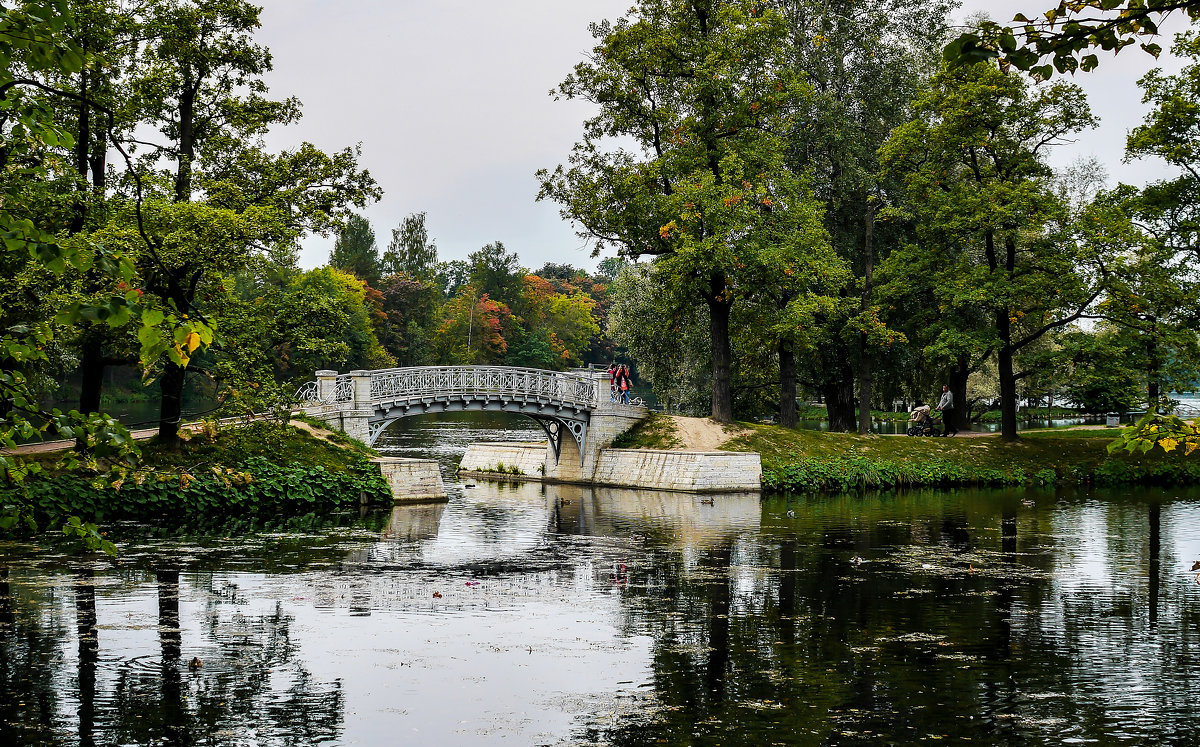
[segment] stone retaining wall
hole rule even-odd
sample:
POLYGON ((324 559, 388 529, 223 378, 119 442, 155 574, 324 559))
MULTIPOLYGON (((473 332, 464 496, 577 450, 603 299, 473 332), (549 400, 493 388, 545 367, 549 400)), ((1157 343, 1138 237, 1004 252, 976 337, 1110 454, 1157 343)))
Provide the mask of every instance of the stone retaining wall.
POLYGON ((539 468, 546 456, 546 444, 478 443, 469 445, 460 467, 460 472, 481 477, 497 476, 501 464, 508 473, 514 465, 523 473, 518 478, 547 481, 705 493, 755 491, 761 490, 761 461, 758 454, 731 452, 694 452, 659 450, 601 449, 594 472, 589 476, 570 479, 555 475, 543 477, 539 468))
POLYGON ((475 473, 492 473, 503 472, 511 474, 514 467, 518 472, 517 476, 541 478, 547 456, 547 444, 543 442, 524 443, 516 442, 479 442, 470 444, 459 466, 460 472, 475 473))
POLYGON ((409 503, 447 500, 448 496, 442 482, 438 463, 434 460, 426 460, 385 457, 378 457, 370 461, 379 465, 381 473, 388 483, 395 503, 409 503))
POLYGON ((720 452, 695 452, 663 450, 606 449, 601 451, 596 470, 592 480, 593 484, 697 492, 732 492, 761 490, 761 457, 754 453, 720 452))

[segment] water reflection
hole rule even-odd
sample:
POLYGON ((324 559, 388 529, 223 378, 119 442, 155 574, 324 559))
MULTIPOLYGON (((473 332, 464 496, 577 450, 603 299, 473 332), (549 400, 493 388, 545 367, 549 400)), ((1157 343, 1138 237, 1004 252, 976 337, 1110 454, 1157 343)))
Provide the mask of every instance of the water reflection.
POLYGON ((827 496, 798 501, 479 481, 444 504, 399 507, 359 530, 220 539, 198 543, 146 541, 127 546, 119 564, 89 566, 44 552, 0 548, 8 568, 0 574, 0 736, 5 744, 476 744, 503 738, 518 744, 879 744, 941 739, 954 742, 1187 744, 1200 723, 1191 684, 1198 677, 1199 589, 1189 569, 1200 553, 1200 491, 925 491, 827 496))

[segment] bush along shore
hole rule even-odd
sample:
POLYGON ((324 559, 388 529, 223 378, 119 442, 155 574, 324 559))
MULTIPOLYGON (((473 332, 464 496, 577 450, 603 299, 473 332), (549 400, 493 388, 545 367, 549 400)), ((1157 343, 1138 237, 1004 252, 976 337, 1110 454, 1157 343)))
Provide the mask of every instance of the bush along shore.
POLYGON ((386 482, 370 459, 373 451, 336 433, 328 438, 291 425, 261 422, 242 427, 197 434, 179 450, 163 450, 152 443, 144 446, 142 464, 122 479, 106 480, 93 476, 49 474, 29 481, 25 488, 39 525, 58 526, 70 515, 89 522, 131 521, 196 529, 208 526, 230 526, 230 520, 248 527, 317 525, 332 515, 357 510, 363 501, 390 505, 391 496, 386 482))
POLYGON ((1108 454, 1106 448, 1114 436, 1102 430, 1052 430, 1028 433, 1012 444, 993 436, 965 438, 920 438, 867 436, 790 430, 775 426, 743 424, 750 431, 723 444, 725 450, 758 452, 763 458, 763 489, 787 492, 808 492, 911 487, 1082 484, 1114 485, 1129 484, 1180 485, 1200 484, 1200 459, 1157 451, 1146 454, 1108 454))

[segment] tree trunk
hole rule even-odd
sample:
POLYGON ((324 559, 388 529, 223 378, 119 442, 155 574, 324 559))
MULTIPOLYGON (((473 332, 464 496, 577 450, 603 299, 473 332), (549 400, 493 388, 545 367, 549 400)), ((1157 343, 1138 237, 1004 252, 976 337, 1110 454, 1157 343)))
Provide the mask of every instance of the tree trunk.
POLYGON ((731 380, 731 353, 729 332, 731 304, 728 298, 724 274, 716 273, 710 279, 710 292, 706 297, 710 314, 710 324, 712 347, 713 385, 712 394, 712 417, 716 422, 727 423, 733 422, 732 409, 731 380))
POLYGON ((1160 371, 1161 365, 1156 337, 1156 325, 1152 321, 1147 347, 1147 367, 1146 367, 1148 386, 1147 398, 1149 410, 1156 413, 1160 404, 1160 371))
POLYGON ((783 427, 795 429, 798 424, 796 401, 797 396, 796 385, 796 371, 795 354, 790 343, 780 341, 778 348, 780 376, 780 423, 783 427))
POLYGON ((950 373, 948 384, 954 400, 953 414, 955 419, 953 430, 969 430, 970 414, 967 404, 967 384, 969 376, 969 360, 963 356, 950 373))
POLYGON ((847 366, 843 365, 844 375, 837 380, 822 386, 821 391, 826 404, 830 432, 849 432, 854 430, 856 418, 853 379, 853 374, 847 366))
MULTIPOLYGON (((860 434, 866 435, 872 433, 871 407, 873 396, 873 372, 871 355, 866 334, 859 334, 859 401, 858 430, 860 434)), ((863 289, 860 310, 865 313, 871 309, 873 290, 873 245, 874 203, 868 198, 865 214, 864 229, 864 270, 863 289)))
POLYGON ((192 166, 195 155, 194 127, 196 90, 189 77, 185 77, 185 82, 180 92, 179 101, 179 118, 178 122, 179 146, 175 192, 175 202, 190 202, 192 186, 192 166))
POLYGON ((186 376, 186 369, 171 362, 167 362, 163 373, 160 379, 161 397, 161 403, 158 439, 160 443, 172 447, 178 446, 179 442, 178 434, 182 413, 182 402, 183 392, 186 376))
POLYGON ((998 359, 1001 407, 1001 438, 1006 441, 1017 441, 1017 405, 1016 382, 1013 367, 1013 353, 1008 345, 1004 344, 999 350, 998 359))
MULTIPOLYGON (((79 412, 85 415, 99 412, 102 392, 105 363, 102 344, 94 330, 84 328, 80 356, 81 390, 79 404, 79 412)), ((87 450, 87 440, 85 436, 79 436, 76 440, 75 449, 81 452, 87 450)))

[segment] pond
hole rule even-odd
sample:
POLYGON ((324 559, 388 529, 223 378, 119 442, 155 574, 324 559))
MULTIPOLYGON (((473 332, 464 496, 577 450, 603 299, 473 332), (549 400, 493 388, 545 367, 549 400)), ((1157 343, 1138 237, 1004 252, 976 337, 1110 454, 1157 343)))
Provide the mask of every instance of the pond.
MULTIPOLYGON (((1200 492, 1194 489, 913 491, 812 497, 702 496, 644 491, 453 481, 447 504, 397 508, 326 531, 234 537, 162 537, 152 528, 112 527, 124 540, 118 561, 82 561, 45 546, 6 544, 0 554, 0 745, 582 744, 653 745, 877 744, 899 742, 1193 744, 1200 725, 1200 586, 1191 565, 1200 558, 1200 492)), ((449 469, 469 438, 521 440, 541 433, 518 420, 472 416, 453 421, 415 420, 386 434, 388 451, 437 457, 449 469)))

